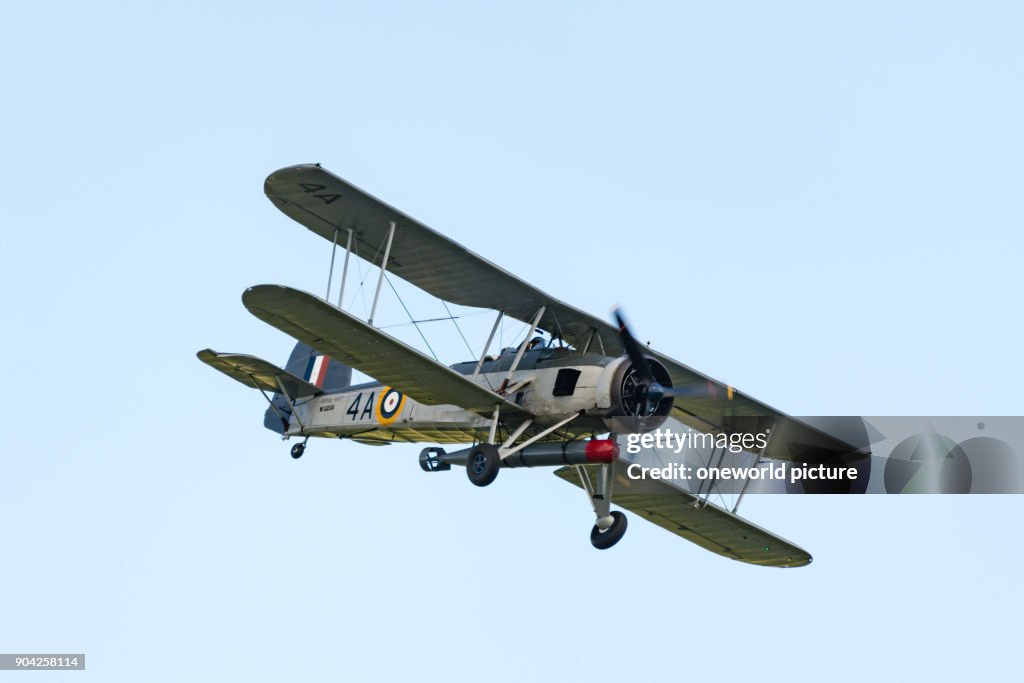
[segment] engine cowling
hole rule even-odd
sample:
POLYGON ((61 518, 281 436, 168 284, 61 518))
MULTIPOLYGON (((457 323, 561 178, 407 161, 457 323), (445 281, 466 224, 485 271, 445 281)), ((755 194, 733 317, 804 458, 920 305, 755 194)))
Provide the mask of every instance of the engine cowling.
MULTIPOLYGON (((621 434, 648 432, 662 426, 667 419, 673 404, 673 398, 669 395, 664 397, 649 409, 643 386, 637 375, 637 369, 627 356, 623 356, 608 365, 601 379, 611 405, 603 419, 610 432, 621 434)), ((672 388, 670 373, 660 362, 652 358, 645 357, 653 376, 663 388, 672 388)))

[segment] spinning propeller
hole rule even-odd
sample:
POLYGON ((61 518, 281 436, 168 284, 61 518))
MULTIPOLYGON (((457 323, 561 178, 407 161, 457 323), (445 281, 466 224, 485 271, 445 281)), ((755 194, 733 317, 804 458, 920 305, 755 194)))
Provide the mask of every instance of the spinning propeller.
MULTIPOLYGON (((618 334, 633 367, 637 383, 633 399, 644 406, 644 415, 651 415, 656 411, 662 400, 668 397, 718 398, 718 387, 709 380, 706 386, 685 386, 673 387, 670 383, 666 386, 657 380, 650 365, 657 362, 644 355, 643 348, 633 335, 621 312, 621 308, 616 307, 612 312, 618 328, 618 334)), ((732 399, 733 392, 731 387, 727 387, 728 400, 732 399)))

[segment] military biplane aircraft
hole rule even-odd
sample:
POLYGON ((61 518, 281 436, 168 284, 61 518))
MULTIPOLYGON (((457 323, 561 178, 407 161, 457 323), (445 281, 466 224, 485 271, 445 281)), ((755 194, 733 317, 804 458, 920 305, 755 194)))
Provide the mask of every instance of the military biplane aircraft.
POLYGON ((659 479, 634 480, 623 476, 618 437, 656 429, 671 417, 700 432, 721 435, 767 431, 772 435, 756 454, 758 460, 821 461, 851 452, 852 446, 638 343, 618 310, 614 325, 556 299, 315 164, 286 167, 265 179, 265 194, 282 212, 332 244, 331 273, 336 249, 345 246, 338 306, 311 294, 281 285, 257 285, 243 292, 242 303, 253 315, 298 340, 285 368, 249 355, 200 350, 199 359, 243 384, 260 390, 269 403, 263 424, 284 438, 301 437, 290 453, 301 458, 310 437, 345 438, 362 444, 419 443, 460 445, 452 453, 435 444, 422 450, 419 463, 426 472, 439 472, 463 465, 472 484, 487 487, 504 468, 552 466, 558 476, 586 490, 596 518, 590 540, 596 548, 607 549, 620 541, 628 525, 624 513, 610 508, 613 501, 678 535, 726 557, 758 565, 789 567, 809 564, 809 553, 727 510, 659 479), (449 303, 495 310, 496 319, 480 358, 448 367, 374 326, 374 318, 386 272, 392 274, 449 303), (367 321, 340 309, 350 256, 357 253, 381 270, 367 321), (522 343, 488 356, 501 319, 511 318, 530 327, 522 343), (352 367, 377 381, 352 386, 352 367))

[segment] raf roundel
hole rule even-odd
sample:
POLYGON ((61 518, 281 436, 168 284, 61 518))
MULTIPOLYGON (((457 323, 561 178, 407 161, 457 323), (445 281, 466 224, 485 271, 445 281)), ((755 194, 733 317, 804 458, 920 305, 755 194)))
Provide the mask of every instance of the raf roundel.
POLYGON ((384 387, 380 394, 380 397, 376 405, 376 418, 380 424, 385 425, 390 424, 396 420, 401 411, 405 401, 405 395, 390 387, 384 387))

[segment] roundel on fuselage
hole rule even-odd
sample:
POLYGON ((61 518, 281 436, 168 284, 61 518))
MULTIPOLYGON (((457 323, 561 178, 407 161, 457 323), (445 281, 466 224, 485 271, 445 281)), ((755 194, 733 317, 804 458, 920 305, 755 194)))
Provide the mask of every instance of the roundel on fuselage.
POLYGON ((385 387, 381 390, 380 395, 375 407, 375 416, 378 422, 383 425, 388 425, 395 421, 403 408, 405 400, 405 395, 398 391, 390 387, 385 387))

